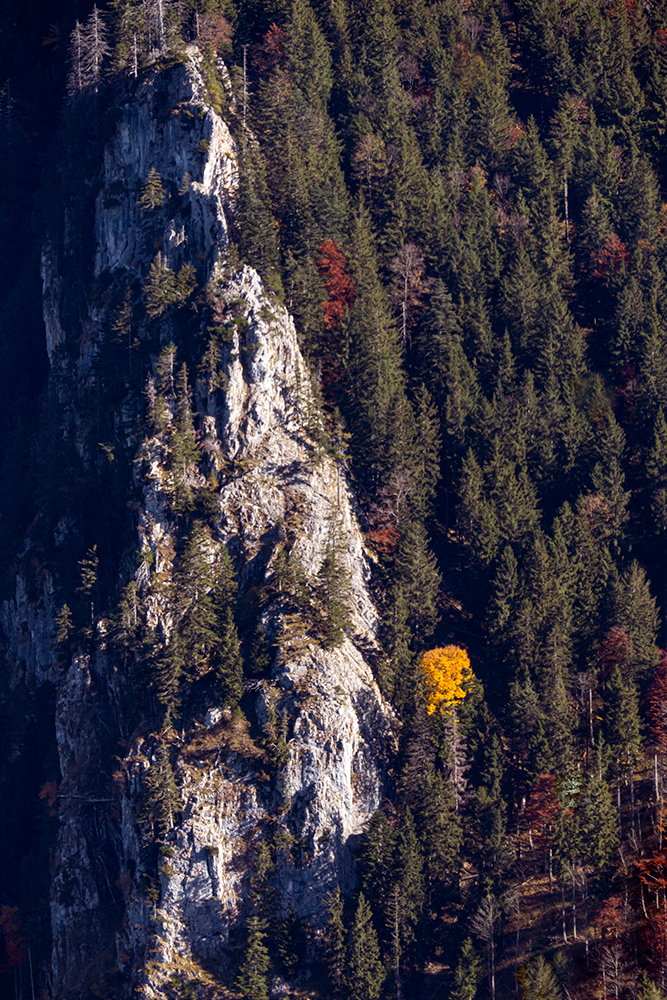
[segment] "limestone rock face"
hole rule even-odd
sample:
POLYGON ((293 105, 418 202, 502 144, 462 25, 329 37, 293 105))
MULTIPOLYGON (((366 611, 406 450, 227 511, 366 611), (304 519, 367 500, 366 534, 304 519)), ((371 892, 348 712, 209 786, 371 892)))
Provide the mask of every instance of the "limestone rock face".
MULTIPOLYGON (((56 729, 62 779, 57 800, 60 822, 52 875, 52 997, 83 998, 97 962, 113 966, 118 977, 117 996, 164 997, 163 984, 176 974, 207 983, 210 997, 221 995, 238 958, 238 930, 249 911, 248 897, 253 866, 262 839, 273 846, 277 911, 284 916, 291 909, 316 931, 323 924, 327 892, 337 883, 350 890, 355 884, 354 842, 386 793, 396 736, 396 722, 374 679, 371 664, 377 655, 378 613, 372 597, 372 557, 367 553, 346 471, 315 442, 316 402, 292 318, 249 266, 234 271, 227 262, 228 222, 238 184, 237 148, 227 126, 207 102, 199 55, 192 47, 187 64, 150 76, 121 108, 114 134, 105 147, 94 217, 94 280, 112 293, 93 296, 76 326, 63 307, 64 284, 58 259, 77 238, 76 228, 43 251, 44 311, 50 360, 62 383, 64 346, 74 386, 90 386, 95 361, 113 325, 113 307, 123 289, 144 280, 156 251, 175 272, 183 262, 194 262, 199 280, 236 317, 223 359, 224 389, 211 390, 200 377, 194 391, 195 426, 204 464, 189 471, 189 486, 197 493, 216 481, 210 560, 224 544, 233 558, 241 595, 263 591, 258 613, 276 652, 269 676, 247 681, 244 702, 253 726, 210 698, 172 731, 125 731, 123 706, 132 689, 105 638, 108 623, 98 622, 94 652, 65 661, 54 651, 56 603, 50 581, 33 604, 20 577, 13 600, 4 604, 2 623, 13 662, 58 686, 56 729), (286 543, 313 593, 325 555, 334 545, 349 580, 351 622, 342 645, 325 649, 314 630, 291 613, 275 582, 275 559, 286 543), (146 776, 165 742, 172 758, 181 801, 158 858, 144 812, 146 776), (168 199, 152 221, 137 203, 151 168, 159 172, 168 199), (272 713, 282 726, 286 749, 279 762, 270 759, 261 729, 272 713)), ((167 636, 180 625, 162 596, 173 572, 181 525, 172 508, 173 485, 163 432, 136 434, 136 405, 129 396, 115 407, 114 423, 135 454, 135 552, 124 561, 136 568, 136 583, 151 627, 167 636)), ((70 385, 67 407, 74 444, 83 461, 93 465, 88 420, 70 385)), ((179 328, 166 317, 160 339, 178 344, 179 328)), ((74 530, 65 518, 57 529, 56 546, 74 530)), ((137 336, 147 336, 148 320, 142 319, 137 336)))

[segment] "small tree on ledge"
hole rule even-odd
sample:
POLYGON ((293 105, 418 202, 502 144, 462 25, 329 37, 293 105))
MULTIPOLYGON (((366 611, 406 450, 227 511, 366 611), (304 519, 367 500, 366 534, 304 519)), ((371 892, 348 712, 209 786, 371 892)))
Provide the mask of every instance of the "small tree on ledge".
POLYGON ((151 168, 141 193, 138 204, 142 211, 151 211, 163 205, 166 200, 166 195, 161 176, 155 168, 151 168))

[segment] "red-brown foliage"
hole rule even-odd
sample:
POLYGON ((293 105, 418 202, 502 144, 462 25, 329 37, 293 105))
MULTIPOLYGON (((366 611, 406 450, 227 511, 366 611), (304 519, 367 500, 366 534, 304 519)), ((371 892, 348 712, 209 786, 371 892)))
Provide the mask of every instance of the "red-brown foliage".
POLYGON ((391 555, 397 550, 400 544, 401 538, 399 530, 393 526, 385 526, 369 531, 369 537, 380 552, 391 555))
POLYGON ((318 267, 325 280, 325 287, 329 296, 329 300, 323 303, 325 327, 330 330, 338 329, 346 312, 354 303, 356 288, 350 276, 346 273, 347 261, 335 242, 330 239, 325 239, 320 245, 319 249, 321 256, 318 267))
POLYGON ((4 936, 5 961, 0 966, 0 971, 5 973, 21 964, 24 954, 24 938, 21 932, 18 907, 12 907, 4 905, 0 909, 0 929, 4 936))
POLYGON ((53 806, 58 793, 57 785, 55 781, 47 781, 42 787, 39 793, 39 798, 46 801, 50 810, 53 806))
POLYGON ((622 898, 617 896, 612 896, 604 901, 593 922, 593 926, 601 935, 603 939, 608 935, 618 938, 623 933, 626 923, 626 916, 622 898))
POLYGON ((641 882, 653 892, 665 891, 667 888, 667 852, 655 850, 647 857, 635 860, 635 869, 641 882))
POLYGON ((198 38, 199 43, 205 45, 210 44, 214 51, 227 50, 230 46, 231 41, 233 34, 233 28, 229 21, 224 17, 220 15, 199 15, 198 22, 199 29, 198 38))
POLYGON ((262 42, 253 46, 251 60, 253 68, 260 73, 269 73, 282 59, 284 55, 284 49, 285 35, 282 29, 274 22, 264 36, 262 42))
POLYGON ((539 831, 546 836, 550 836, 560 808, 560 804, 556 790, 556 780, 554 776, 549 774, 543 774, 533 784, 524 814, 524 820, 530 830, 539 831))
POLYGON ((603 676, 609 676, 617 666, 624 678, 627 671, 627 665, 632 661, 633 655, 632 643, 626 631, 618 626, 612 626, 601 643, 599 651, 600 666, 603 676))
POLYGON ((591 259, 594 265, 593 276, 604 280, 610 275, 616 275, 620 272, 622 267, 627 267, 630 260, 630 254, 625 245, 616 234, 612 234, 606 239, 604 247, 600 250, 591 252, 591 259))

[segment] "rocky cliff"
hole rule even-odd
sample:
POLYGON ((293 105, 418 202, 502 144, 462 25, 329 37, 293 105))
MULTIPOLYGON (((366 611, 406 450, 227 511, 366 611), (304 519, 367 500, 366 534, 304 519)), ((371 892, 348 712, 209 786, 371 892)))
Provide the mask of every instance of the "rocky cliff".
POLYGON ((116 563, 115 599, 129 579, 148 633, 168 637, 179 629, 179 615, 166 597, 177 584, 174 565, 189 519, 173 502, 178 483, 197 502, 206 497, 206 560, 215 566, 224 546, 231 555, 238 583, 245 653, 255 617, 271 643, 271 668, 244 682, 243 714, 233 714, 204 681, 172 726, 162 729, 150 712, 133 713, 140 648, 122 657, 113 641, 113 613, 92 607, 87 642, 57 642, 56 620, 67 591, 44 552, 75 545, 78 530, 75 508, 59 510, 47 547, 27 540, 25 565, 1 611, 12 683, 52 683, 57 691, 56 732, 61 774, 52 804, 59 820, 51 874, 52 959, 47 981, 50 997, 97 995, 163 997, 169 983, 200 984, 208 996, 227 996, 239 959, 254 863, 262 842, 270 847, 277 916, 292 912, 307 931, 309 957, 316 953, 327 894, 334 885, 354 886, 354 842, 386 791, 395 736, 394 719, 373 678, 378 618, 371 591, 372 559, 365 547, 345 469, 316 439, 317 405, 292 318, 252 269, 232 262, 229 233, 238 182, 238 149, 227 125, 211 106, 197 48, 190 48, 187 62, 152 74, 120 102, 104 146, 93 199, 89 267, 73 289, 70 260, 84 239, 81 219, 66 211, 43 250, 44 318, 60 427, 57 435, 93 477, 106 461, 127 470, 127 481, 109 501, 124 508, 134 528, 116 563), (342 643, 323 643, 311 621, 285 600, 275 567, 285 554, 298 569, 302 594, 314 593, 324 559, 333 548, 346 583, 349 615, 342 643), (168 438, 177 418, 177 403, 168 396, 161 424, 148 420, 136 377, 154 398, 157 361, 169 344, 191 363, 191 420, 199 455, 175 470, 168 438), (178 787, 179 804, 157 850, 144 811, 146 780, 165 746, 178 787), (162 302, 147 316, 147 285, 152 265, 164 275, 191 275, 178 309, 162 302), (139 203, 152 170, 159 175, 163 191, 152 208, 139 203), (279 720, 282 752, 272 756, 266 737, 268 720, 279 720), (213 358, 204 359, 211 317, 223 334, 213 358), (113 341, 123 360, 110 393, 109 342, 113 341))

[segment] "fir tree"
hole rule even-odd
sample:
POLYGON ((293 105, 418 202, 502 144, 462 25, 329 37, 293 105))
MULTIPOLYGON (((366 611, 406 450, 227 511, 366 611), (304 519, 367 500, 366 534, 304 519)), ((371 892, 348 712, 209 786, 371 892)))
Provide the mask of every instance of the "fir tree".
POLYGON ((151 264, 144 285, 144 296, 148 318, 154 319, 162 315, 175 300, 176 288, 176 277, 161 253, 158 253, 151 264))
POLYGON ((177 514, 189 513, 194 507, 194 493, 189 481, 189 468, 198 462, 200 456, 195 441, 188 373, 186 365, 182 364, 179 369, 176 381, 176 414, 170 439, 170 460, 169 464, 173 486, 172 509, 177 514))
POLYGON ((269 952, 264 943, 266 936, 266 923, 257 916, 251 916, 248 921, 247 928, 247 943, 243 961, 236 982, 236 987, 245 1000, 268 1000, 269 996, 268 974, 270 966, 269 952))
POLYGON ((163 206, 166 200, 166 194, 161 176, 155 168, 151 168, 142 189, 138 204, 142 211, 150 211, 163 206))
POLYGON ((325 934, 326 962, 329 982, 334 997, 342 997, 345 985, 346 963, 346 933, 343 918, 343 903, 340 892, 340 887, 336 886, 329 898, 328 909, 328 916, 325 934))
POLYGON ((326 554, 318 573, 317 593, 323 617, 320 627, 320 631, 324 648, 332 648, 343 644, 345 637, 345 630, 350 627, 351 621, 349 572, 341 560, 339 548, 336 543, 336 539, 332 538, 329 543, 326 554))
POLYGON ((149 825, 152 837, 163 838, 170 831, 174 824, 175 814, 183 808, 171 763, 168 745, 161 741, 156 748, 151 765, 144 780, 144 788, 142 814, 142 821, 149 825))
POLYGON ((618 819, 610 791, 604 778, 599 776, 599 761, 587 777, 577 810, 580 822, 582 862, 592 866, 597 880, 601 881, 618 847, 619 836, 618 831, 618 819))
POLYGON ((271 647, 261 623, 258 622, 253 633, 251 641, 248 659, 248 672, 253 676, 259 677, 268 675, 272 661, 272 656, 271 647))
POLYGON ((482 967, 484 963, 476 950, 470 937, 466 937, 462 945, 454 977, 454 988, 451 995, 453 1000, 474 1000, 477 994, 479 985, 483 975, 482 967))
POLYGON ((362 892, 359 899, 354 921, 350 931, 347 972, 347 994, 350 1000, 379 1000, 386 974, 381 961, 376 931, 373 925, 370 907, 362 892))
POLYGON ((174 632, 169 640, 158 653, 154 659, 154 687, 157 698, 165 711, 164 725, 165 729, 170 725, 181 704, 181 678, 185 671, 186 667, 183 651, 183 643, 178 633, 174 632))

